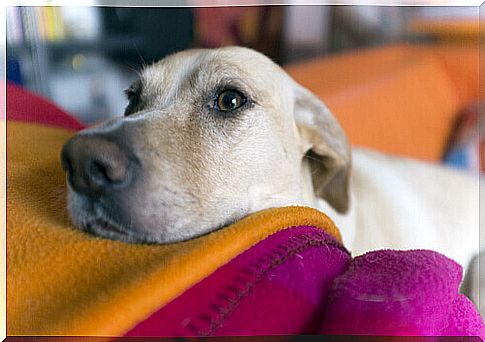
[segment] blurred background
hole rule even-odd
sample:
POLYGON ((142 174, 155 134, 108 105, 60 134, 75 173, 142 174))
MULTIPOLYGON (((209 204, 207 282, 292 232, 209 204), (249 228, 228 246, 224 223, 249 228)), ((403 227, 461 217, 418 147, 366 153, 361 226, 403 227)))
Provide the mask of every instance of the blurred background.
POLYGON ((193 47, 216 47, 228 45, 243 45, 261 51, 286 68, 291 75, 323 99, 341 122, 354 145, 376 147, 387 152, 411 156, 426 160, 447 161, 459 167, 478 169, 480 162, 476 145, 478 137, 478 7, 322 6, 196 7, 87 7, 7 7, 7 79, 53 102, 88 125, 122 114, 127 103, 122 91, 137 77, 137 70, 171 53, 193 47), (414 121, 397 138, 392 132, 392 126, 403 127, 402 120, 414 121), (393 111, 407 107, 411 112, 392 116, 393 111), (420 129, 426 136, 420 140, 418 136, 420 129), (439 82, 444 76, 451 82, 439 82))

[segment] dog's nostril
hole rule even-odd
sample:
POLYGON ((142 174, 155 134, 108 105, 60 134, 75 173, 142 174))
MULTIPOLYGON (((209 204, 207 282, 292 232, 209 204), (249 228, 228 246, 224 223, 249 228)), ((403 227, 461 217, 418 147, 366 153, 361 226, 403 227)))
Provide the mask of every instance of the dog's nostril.
POLYGON ((100 185, 108 183, 118 183, 122 182, 126 179, 127 173, 127 163, 119 158, 110 158, 108 161, 93 160, 89 168, 89 173, 90 177, 100 185))
POLYGON ((89 174, 92 180, 99 184, 99 185, 110 182, 110 180, 107 174, 107 166, 98 161, 92 161, 89 167, 89 174))

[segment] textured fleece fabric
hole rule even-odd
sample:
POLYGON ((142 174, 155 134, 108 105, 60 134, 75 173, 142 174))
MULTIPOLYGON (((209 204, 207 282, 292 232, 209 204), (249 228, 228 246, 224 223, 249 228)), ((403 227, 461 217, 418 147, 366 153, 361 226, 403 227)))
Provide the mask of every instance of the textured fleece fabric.
POLYGON ((484 324, 473 304, 464 296, 457 292, 461 276, 461 266, 441 254, 425 250, 402 251, 382 250, 368 253, 353 259, 341 245, 321 230, 311 227, 295 227, 275 233, 245 252, 133 328, 126 336, 208 336, 306 334, 413 336, 484 336, 484 324))

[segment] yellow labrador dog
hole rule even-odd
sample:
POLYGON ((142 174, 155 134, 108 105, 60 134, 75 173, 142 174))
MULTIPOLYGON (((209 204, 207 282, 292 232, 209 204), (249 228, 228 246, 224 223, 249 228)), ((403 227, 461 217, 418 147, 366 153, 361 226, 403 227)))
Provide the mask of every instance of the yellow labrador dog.
POLYGON ((127 91, 129 103, 124 116, 79 133, 63 147, 62 162, 68 176, 68 208, 73 221, 80 229, 105 237, 130 242, 168 243, 193 238, 220 228, 249 214, 266 208, 289 205, 304 205, 318 207, 318 197, 323 198, 339 212, 345 212, 349 205, 349 181, 351 166, 351 153, 346 137, 338 123, 321 101, 293 80, 278 66, 262 54, 246 48, 230 47, 212 50, 188 50, 168 57, 142 71, 140 77, 127 91))
MULTIPOLYGON (((290 205, 303 205, 317 208, 328 214, 342 231, 345 245, 356 255, 375 249, 387 248, 402 249, 426 248, 441 252, 467 267, 472 257, 478 253, 479 231, 478 180, 443 167, 354 148, 351 154, 347 139, 338 123, 321 101, 293 80, 277 65, 261 54, 246 48, 231 47, 212 50, 189 50, 168 57, 142 71, 139 79, 126 91, 129 101, 125 116, 79 133, 63 147, 62 161, 68 176, 68 208, 73 221, 80 229, 105 237, 130 242, 166 243, 185 240, 216 230, 249 214, 266 208, 290 205)), ((469 292, 477 293, 478 283, 468 284, 469 292)))

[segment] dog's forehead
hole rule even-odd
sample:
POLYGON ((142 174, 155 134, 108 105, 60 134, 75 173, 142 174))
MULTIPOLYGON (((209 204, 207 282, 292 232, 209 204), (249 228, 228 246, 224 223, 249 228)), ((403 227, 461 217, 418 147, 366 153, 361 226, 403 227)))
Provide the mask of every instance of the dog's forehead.
POLYGON ((171 55, 148 67, 142 72, 142 78, 145 83, 155 86, 162 84, 173 84, 188 77, 201 69, 213 72, 214 77, 218 77, 222 74, 226 73, 232 76, 242 76, 260 78, 267 74, 273 77, 284 74, 281 68, 269 58, 262 54, 251 49, 239 47, 227 47, 216 49, 196 49, 188 50, 171 55))

